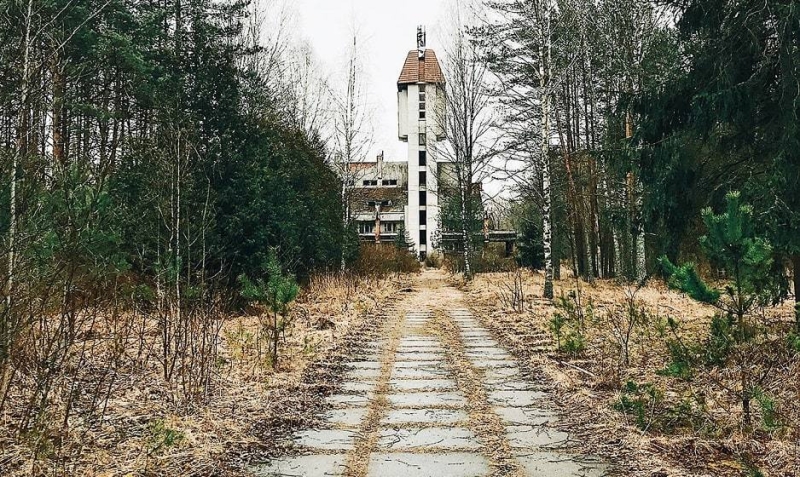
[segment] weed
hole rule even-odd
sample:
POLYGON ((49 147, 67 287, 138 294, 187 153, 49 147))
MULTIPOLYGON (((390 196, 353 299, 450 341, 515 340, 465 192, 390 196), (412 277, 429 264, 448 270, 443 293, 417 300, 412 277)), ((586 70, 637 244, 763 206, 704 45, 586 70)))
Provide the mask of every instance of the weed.
POLYGON ((658 406, 663 400, 663 393, 650 383, 638 384, 632 381, 628 381, 623 387, 619 401, 612 406, 616 410, 631 415, 635 416, 637 426, 642 430, 647 430, 653 422, 655 411, 658 406))
POLYGON ((761 420, 762 428, 767 431, 773 431, 783 427, 776 408, 776 403, 774 399, 768 395, 760 388, 756 388, 753 392, 753 397, 759 405, 761 412, 761 420))
POLYGON ((149 443, 149 452, 151 455, 173 447, 178 445, 184 441, 185 437, 183 432, 169 428, 163 420, 160 419, 149 422, 148 426, 148 430, 150 434, 149 443))
POLYGON ((796 333, 792 332, 787 337, 787 346, 789 350, 793 353, 800 353, 800 333, 796 333))

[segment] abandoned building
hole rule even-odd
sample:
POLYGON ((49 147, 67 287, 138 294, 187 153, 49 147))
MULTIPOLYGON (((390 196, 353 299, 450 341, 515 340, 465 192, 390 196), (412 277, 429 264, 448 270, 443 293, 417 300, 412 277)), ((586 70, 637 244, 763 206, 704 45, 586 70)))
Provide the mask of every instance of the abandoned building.
POLYGON ((372 162, 355 163, 350 165, 352 172, 358 172, 355 176, 351 206, 361 239, 367 241, 384 242, 393 241, 402 228, 406 230, 416 252, 423 261, 432 246, 438 226, 438 172, 439 164, 428 155, 429 145, 434 141, 444 140, 444 130, 440 120, 444 105, 445 79, 434 51, 425 47, 425 31, 420 27, 417 34, 417 49, 410 51, 407 55, 398 80, 398 138, 407 144, 407 159, 399 161, 385 161, 382 153, 372 162))
MULTIPOLYGON (((426 48, 425 30, 420 26, 417 31, 417 49, 408 52, 397 83, 398 93, 398 139, 408 144, 406 160, 386 161, 382 152, 375 160, 350 164, 353 188, 349 206, 362 241, 380 243, 393 242, 401 232, 407 231, 411 245, 422 261, 436 245, 434 241, 453 240, 455 234, 444 231, 439 235, 439 190, 445 188, 448 177, 454 177, 451 163, 435 158, 429 151, 433 143, 446 139, 443 123, 445 100, 445 78, 435 52, 426 48)), ((486 240, 507 242, 506 249, 510 250, 516 235, 502 234, 486 231, 486 240)))

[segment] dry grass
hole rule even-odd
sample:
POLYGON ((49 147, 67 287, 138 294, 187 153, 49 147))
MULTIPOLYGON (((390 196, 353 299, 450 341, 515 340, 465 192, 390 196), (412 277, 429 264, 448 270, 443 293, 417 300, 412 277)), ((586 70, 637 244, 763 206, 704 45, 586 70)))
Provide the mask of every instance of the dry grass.
MULTIPOLYGON (((701 369, 690 382, 659 374, 671 360, 662 333, 664 320, 669 316, 681 322, 679 336, 686 341, 702 342, 707 336, 713 309, 667 289, 660 283, 651 284, 635 293, 636 304, 646 310, 648 319, 633 328, 629 342, 629 364, 621 360, 618 319, 634 289, 605 280, 599 280, 592 284, 566 279, 556 283, 556 296, 577 290, 583 308, 591 304, 593 316, 586 318, 585 351, 574 355, 558 352, 548 325, 556 309, 551 301, 542 299, 543 279, 541 274, 525 272, 524 283, 527 305, 524 312, 515 312, 502 296, 514 279, 511 274, 483 274, 465 287, 486 324, 520 357, 551 384, 565 420, 560 424, 576 435, 589 452, 598 453, 622 465, 626 475, 652 475, 659 468, 668 475, 708 475, 731 476, 748 475, 755 467, 768 476, 800 476, 800 450, 798 424, 800 418, 800 359, 781 355, 781 333, 775 333, 773 344, 756 351, 758 367, 774 357, 776 363, 763 387, 765 393, 774 398, 782 425, 777 429, 748 432, 742 429, 740 404, 736 398, 735 372, 701 369), (621 399, 621 386, 630 381, 639 384, 648 383, 661 394, 653 409, 647 409, 644 430, 638 424, 635 417, 612 409, 621 399)), ((792 311, 788 304, 767 310, 763 318, 776 331, 788 326, 792 311)), ((759 406, 754 403, 754 421, 759 424, 762 418, 759 406)))
POLYGON ((346 465, 346 477, 366 477, 371 454, 377 446, 379 435, 380 424, 390 404, 387 397, 389 389, 389 383, 391 376, 402 330, 402 320, 395 311, 394 316, 389 319, 393 321, 389 330, 388 342, 381 357, 380 375, 374 388, 375 398, 370 401, 367 414, 360 426, 354 449, 349 453, 346 465))
POLYGON ((492 475, 507 477, 518 477, 523 475, 522 471, 513 456, 510 444, 507 438, 506 431, 499 416, 494 412, 482 383, 483 379, 483 371, 472 365, 465 355, 464 345, 460 338, 459 330, 455 322, 447 315, 441 311, 436 314, 434 322, 436 331, 444 346, 448 350, 447 357, 459 389, 463 391, 467 398, 467 407, 470 423, 470 428, 474 430, 483 443, 494 471, 492 475))
MULTIPOLYGON (((282 342, 276 368, 255 353, 259 324, 256 316, 227 317, 223 323, 212 384, 203 398, 194 402, 179 400, 177 384, 165 384, 153 348, 157 333, 155 319, 140 323, 143 339, 124 342, 123 365, 113 370, 114 378, 102 419, 96 422, 80 422, 76 418, 57 438, 46 436, 60 447, 35 456, 30 451, 36 436, 17 436, 12 433, 10 424, 23 403, 11 394, 0 422, 0 475, 76 475, 89 476, 124 475, 243 475, 246 464, 259 455, 280 453, 278 437, 305 424, 337 382, 343 358, 376 328, 378 305, 394 299, 395 291, 406 286, 406 281, 325 276, 315 278, 303 292, 293 310, 291 323, 282 342)), ((93 350, 87 366, 87 373, 107 368, 104 361, 108 347, 117 346, 110 337, 113 326, 109 324, 82 339, 77 345, 93 350)))

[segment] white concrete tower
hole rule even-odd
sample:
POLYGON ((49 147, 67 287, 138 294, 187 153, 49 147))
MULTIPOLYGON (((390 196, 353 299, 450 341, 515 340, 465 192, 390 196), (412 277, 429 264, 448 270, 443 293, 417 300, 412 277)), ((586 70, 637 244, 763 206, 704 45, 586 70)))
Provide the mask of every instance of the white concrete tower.
POLYGON ((408 204, 406 210, 406 226, 422 261, 432 249, 432 242, 438 228, 439 215, 438 200, 438 168, 436 163, 428 152, 430 143, 444 139, 443 116, 444 107, 445 79, 434 51, 425 47, 425 32, 422 26, 417 28, 417 49, 409 52, 406 59, 398 81, 398 132, 400 140, 408 143, 408 204))

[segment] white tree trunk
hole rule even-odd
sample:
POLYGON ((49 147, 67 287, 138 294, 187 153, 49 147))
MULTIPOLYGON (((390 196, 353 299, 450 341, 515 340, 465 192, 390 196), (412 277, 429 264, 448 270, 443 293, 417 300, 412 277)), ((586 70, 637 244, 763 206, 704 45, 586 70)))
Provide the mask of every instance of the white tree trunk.
POLYGON ((636 279, 640 282, 644 280, 646 276, 646 253, 645 244, 644 223, 642 215, 643 201, 643 193, 640 179, 634 175, 634 183, 635 205, 637 225, 637 233, 635 237, 636 271, 636 279))
POLYGON ((6 303, 8 308, 11 308, 13 301, 13 291, 16 269, 16 233, 18 216, 16 204, 17 200, 17 172, 20 156, 23 152, 23 146, 27 148, 28 127, 27 123, 28 105, 30 90, 29 80, 30 70, 30 43, 32 8, 33 0, 29 0, 27 4, 27 11, 25 21, 25 28, 22 81, 20 94, 21 98, 19 131, 17 141, 17 147, 13 154, 12 165, 10 173, 10 191, 8 253, 8 270, 6 303))
POLYGON ((545 269, 544 298, 554 298, 553 282, 552 238, 551 205, 551 183, 549 159, 549 103, 548 94, 542 96, 542 112, 543 116, 541 122, 542 126, 541 130, 542 140, 541 152, 542 156, 541 160, 542 178, 543 210, 543 242, 545 269))
POLYGON ((543 206, 543 242, 545 269, 544 297, 550 299, 554 298, 552 247, 552 219, 551 180, 549 158, 550 130, 550 101, 551 53, 551 44, 549 18, 550 13, 549 4, 545 7, 545 25, 540 24, 539 30, 542 47, 539 48, 540 58, 539 65, 541 113, 541 162, 543 206))
POLYGON ((470 241, 467 212, 466 210, 467 204, 467 192, 465 189, 470 186, 464 184, 463 180, 460 189, 461 210, 460 212, 461 218, 463 246, 464 266, 464 277, 468 280, 472 279, 472 274, 470 258, 470 241))

